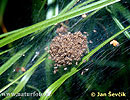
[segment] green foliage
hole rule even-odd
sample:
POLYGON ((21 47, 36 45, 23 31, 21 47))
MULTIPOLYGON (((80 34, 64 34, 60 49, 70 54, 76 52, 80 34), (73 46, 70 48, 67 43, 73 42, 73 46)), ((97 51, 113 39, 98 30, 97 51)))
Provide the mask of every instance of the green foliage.
POLYGON ((0 47, 2 47, 14 41, 30 34, 37 31, 43 30, 48 27, 57 23, 73 18, 80 15, 84 13, 87 13, 93 11, 97 9, 99 9, 111 4, 120 1, 118 0, 100 0, 102 1, 95 2, 86 6, 84 6, 80 8, 73 11, 69 11, 63 15, 59 15, 50 19, 43 21, 28 27, 21 30, 17 32, 13 33, 11 33, 13 34, 9 36, 4 38, 1 40, 0 41, 0 47))
MULTIPOLYGON (((125 28, 124 27, 120 22, 114 15, 114 13, 112 13, 110 9, 107 8, 107 9, 111 14, 113 19, 117 25, 121 30, 125 28)), ((130 39, 130 35, 128 31, 125 31, 124 34, 128 39, 130 39)))
MULTIPOLYGON (((47 35, 51 37, 53 37, 54 33, 50 35, 48 34, 55 28, 55 24, 65 21, 69 19, 70 20, 85 13, 89 13, 87 17, 81 20, 76 24, 79 25, 87 20, 103 9, 103 10, 107 11, 104 8, 110 5, 112 6, 115 2, 114 10, 120 7, 124 9, 118 9, 123 15, 127 20, 129 15, 125 15, 125 13, 126 9, 119 3, 115 3, 121 1, 119 0, 98 0, 100 1, 92 0, 88 0, 76 5, 75 6, 76 0, 72 0, 58 15, 49 19, 44 18, 40 18, 37 21, 37 17, 40 17, 41 12, 46 12, 44 9, 47 0, 45 0, 41 3, 37 2, 39 6, 38 9, 41 9, 37 12, 34 11, 32 16, 33 18, 33 23, 37 23, 30 26, 19 29, 3 34, 0 35, 1 40, 0 41, 0 47, 3 47, 11 43, 20 42, 24 37, 26 41, 28 41, 32 41, 28 43, 30 44, 25 46, 26 47, 22 46, 23 48, 17 51, 17 53, 16 54, 14 51, 12 55, 10 51, 15 49, 16 44, 12 44, 15 46, 10 49, 10 48, 6 50, 6 49, 1 52, 0 51, 0 56, 1 56, 7 53, 10 53, 11 57, 5 62, 3 64, 0 68, 0 76, 1 76, 7 72, 9 68, 10 68, 17 65, 17 63, 20 64, 20 67, 26 67, 30 61, 32 63, 29 67, 26 72, 22 73, 10 74, 9 79, 7 80, 11 82, 3 85, 6 85, 0 89, 0 93, 5 92, 7 92, 4 90, 10 90, 10 93, 14 93, 16 94, 22 91, 25 86, 29 87, 35 90, 37 90, 36 88, 27 84, 31 78, 35 73, 35 72, 39 67, 41 64, 46 67, 44 67, 45 72, 42 72, 46 74, 46 84, 47 88, 43 93, 43 94, 39 99, 39 100, 43 100, 54 99, 54 93, 60 88, 61 92, 65 89, 61 88, 61 85, 66 85, 65 83, 68 79, 72 78, 74 74, 78 73, 82 68, 83 65, 88 63, 91 57, 103 47, 112 40, 114 39, 122 33, 129 39, 130 37, 129 32, 127 31, 130 27, 129 25, 125 28, 116 16, 115 11, 114 13, 113 9, 108 9, 107 7, 107 10, 112 17, 117 27, 122 31, 116 32, 113 33, 115 34, 105 40, 100 44, 89 52, 89 53, 85 55, 77 66, 73 64, 71 68, 70 66, 70 71, 69 71, 65 73, 60 73, 60 79, 58 76, 58 79, 53 82, 52 80, 54 76, 52 75, 51 77, 51 66, 53 67, 53 62, 46 58, 49 56, 48 53, 43 50, 42 49, 42 53, 39 55, 40 57, 35 59, 37 60, 33 64, 32 58, 36 50, 36 46, 38 49, 39 47, 43 49, 45 47, 44 46, 48 45, 50 41, 46 43, 46 37, 47 35), (24 59, 23 57, 24 53, 25 54, 29 54, 24 59), (41 38, 44 39, 39 42, 40 41, 36 41, 41 38), (45 43, 41 45, 40 43, 44 41, 45 43), (36 12, 38 16, 34 16, 36 12), (13 85, 15 88, 12 89, 13 85), (43 19, 46 19, 46 20, 43 21, 43 19), (26 40, 26 36, 28 39, 26 40), (41 22, 38 21, 41 20, 41 22)), ((3 99, 6 100, 12 98, 12 96, 8 96, 3 99)), ((101 88, 96 86, 99 85, 95 83, 95 87, 100 90, 101 88)), ((128 9, 126 14, 130 14, 129 13, 128 9)), ((51 12, 55 13, 55 9, 51 12)), ((86 84, 86 88, 87 86, 89 84, 86 84)), ((104 90, 107 89, 106 87, 104 90)), ((66 95, 63 96, 67 97, 66 95)), ((12 73, 11 70, 10 73, 12 73)))
POLYGON ((9 66, 10 68, 21 56, 29 50, 31 46, 28 46, 24 48, 17 53, 12 57, 5 63, 0 67, 0 75, 4 73, 8 68, 9 70, 9 66))

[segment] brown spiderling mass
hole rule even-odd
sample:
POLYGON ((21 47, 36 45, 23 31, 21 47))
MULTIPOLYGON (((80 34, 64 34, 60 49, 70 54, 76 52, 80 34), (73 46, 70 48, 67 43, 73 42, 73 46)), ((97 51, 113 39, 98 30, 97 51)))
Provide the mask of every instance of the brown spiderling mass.
POLYGON ((71 65, 72 63, 72 61, 79 61, 81 57, 85 51, 87 47, 87 41, 86 36, 83 36, 81 32, 75 32, 74 34, 70 33, 64 34, 65 35, 60 34, 53 39, 50 45, 50 49, 49 52, 53 61, 55 61, 55 66, 59 66, 64 65, 62 66, 71 65))

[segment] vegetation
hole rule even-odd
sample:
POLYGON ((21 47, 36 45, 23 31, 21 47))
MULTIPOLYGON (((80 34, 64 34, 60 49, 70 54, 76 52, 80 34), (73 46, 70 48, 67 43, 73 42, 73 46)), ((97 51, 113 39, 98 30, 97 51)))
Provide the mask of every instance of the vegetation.
MULTIPOLYGON (((128 44, 130 37, 129 31, 130 25, 130 21, 129 0, 124 1, 116 0, 69 0, 37 0, 27 1, 23 0, 23 3, 28 2, 25 9, 29 8, 30 12, 24 13, 20 12, 15 12, 18 17, 17 13, 22 15, 23 18, 20 23, 15 23, 15 20, 12 21, 16 24, 10 26, 9 27, 10 23, 6 21, 7 15, 9 12, 5 11, 9 9, 9 5, 15 3, 5 0, 1 0, 0 5, 0 23, 1 27, 0 40, 0 66, 0 99, 6 100, 11 99, 24 100, 28 99, 30 100, 34 99, 43 100, 62 100, 60 99, 69 100, 90 100, 94 98, 97 100, 101 98, 101 97, 92 97, 91 94, 93 92, 97 93, 98 92, 106 93, 110 91, 117 93, 120 92, 126 92, 125 100, 129 98, 128 94, 129 92, 129 71, 130 59, 128 58, 129 54, 129 48, 128 44), (66 66, 68 70, 65 70, 63 66, 59 67, 56 73, 54 71, 54 61, 49 59, 50 56, 48 52, 45 48, 47 47, 49 48, 51 41, 57 35, 56 30, 61 25, 67 27, 68 31, 73 33, 80 31, 87 37, 88 43, 88 48, 87 49, 88 53, 84 55, 78 63, 66 66), (2 93, 13 93, 18 95, 18 93, 39 93, 44 95, 38 96, 20 96, 6 95, 4 97, 2 93), (119 46, 110 45, 111 40, 116 40, 119 46), (29 17, 24 14, 29 13, 29 17), (28 22, 27 24, 24 22, 28 22)), ((119 97, 115 97, 111 98, 105 95, 103 98, 107 100, 115 99, 119 100, 119 97)), ((16 15, 9 15, 13 17, 16 15)), ((23 12, 25 10, 22 8, 23 12)), ((18 21, 16 18, 16 22, 18 21)))

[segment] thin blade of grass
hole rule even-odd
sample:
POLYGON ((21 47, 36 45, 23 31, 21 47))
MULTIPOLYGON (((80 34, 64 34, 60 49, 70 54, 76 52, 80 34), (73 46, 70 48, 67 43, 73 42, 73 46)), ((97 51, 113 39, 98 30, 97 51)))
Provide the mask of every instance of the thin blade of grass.
POLYGON ((21 78, 28 73, 30 73, 32 71, 40 64, 47 58, 44 57, 48 54, 46 53, 45 53, 38 59, 37 63, 36 63, 29 69, 17 78, 13 81, 1 89, 0 88, 0 93, 7 89, 8 88, 16 82, 21 78))
POLYGON ((72 0, 60 13, 61 14, 63 14, 71 8, 72 8, 77 1, 78 0, 72 0))
MULTIPOLYGON (((15 91, 10 92, 16 94, 20 92, 23 88, 23 86, 24 88, 26 84, 34 72, 37 68, 39 66, 36 67, 32 70, 30 71, 26 74, 24 76, 21 80, 17 86, 14 90, 15 91)), ((7 96, 7 97, 2 100, 7 100, 13 96, 7 96)))
POLYGON ((70 12, 60 15, 57 16, 47 20, 41 22, 28 27, 23 29, 24 30, 22 30, 18 32, 16 32, 16 33, 4 38, 1 40, 0 41, 0 47, 2 47, 9 43, 13 42, 14 41, 30 34, 36 31, 45 29, 46 28, 57 23, 70 19, 83 14, 83 13, 87 13, 93 11, 107 6, 117 2, 121 0, 101 0, 83 7, 75 10, 75 11, 70 12))
POLYGON ((14 48, 9 49, 1 52, 0 51, 0 55, 1 55, 8 52, 14 48))
MULTIPOLYGON (((125 28, 124 27, 121 23, 115 16, 113 12, 108 8, 107 7, 107 11, 110 12, 111 15, 113 19, 117 25, 121 30, 125 28)), ((128 31, 125 31, 124 34, 128 39, 130 39, 130 35, 128 31)))
POLYGON ((117 3, 113 5, 113 7, 115 10, 116 11, 121 13, 128 22, 130 22, 130 18, 129 14, 130 16, 130 11, 120 3, 117 3))
POLYGON ((19 32, 23 29, 25 28, 21 28, 21 29, 16 30, 6 33, 0 35, 0 39, 1 38, 8 36, 12 34, 16 34, 14 33, 19 32))
POLYGON ((41 8, 40 6, 39 15, 41 11, 45 5, 47 0, 44 0, 42 3, 41 8))
POLYGON ((19 58, 31 48, 31 46, 27 46, 18 52, 5 63, 0 67, 0 76, 2 74, 16 62, 19 58))
POLYGON ((76 6, 71 10, 69 11, 72 11, 78 9, 83 6, 96 0, 88 0, 76 6))
MULTIPOLYGON (((125 28, 124 27, 120 22, 115 16, 112 16, 113 19, 117 25, 121 30, 125 28)), ((130 35, 128 31, 125 31, 124 34, 128 39, 130 39, 130 35)))
MULTIPOLYGON (((37 91, 39 93, 41 93, 40 90, 35 87, 31 85, 27 84, 26 87, 30 88, 37 91)), ((14 81, 15 80, 9 79, 7 80, 10 82, 14 81)), ((19 81, 18 81, 16 82, 15 83, 15 84, 19 84, 19 81)))
POLYGON ((80 70, 76 69, 77 68, 72 68, 70 72, 64 75, 59 79, 53 83, 53 84, 48 87, 40 98, 39 100, 48 100, 58 88, 62 85, 64 81, 73 75, 80 70))

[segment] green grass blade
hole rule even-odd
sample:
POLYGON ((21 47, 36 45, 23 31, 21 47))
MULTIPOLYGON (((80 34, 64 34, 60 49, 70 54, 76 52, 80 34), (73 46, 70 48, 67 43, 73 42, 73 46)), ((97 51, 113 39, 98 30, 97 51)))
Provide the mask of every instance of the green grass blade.
POLYGON ((120 3, 117 3, 113 5, 113 9, 114 7, 116 12, 117 11, 121 13, 128 22, 130 22, 130 15, 129 17, 130 13, 129 9, 128 9, 125 7, 120 3))
POLYGON ((96 0, 88 0, 76 6, 71 10, 69 11, 72 11, 78 9, 82 6, 94 1, 96 0))
POLYGON ((44 0, 42 3, 41 8, 40 6, 39 14, 40 14, 46 3, 46 0, 44 0))
POLYGON ((93 11, 107 6, 116 2, 121 1, 119 0, 100 0, 100 1, 90 4, 81 8, 77 9, 74 11, 66 13, 63 15, 59 15, 50 19, 46 20, 41 22, 28 27, 24 29, 19 32, 16 32, 16 33, 4 38, 1 40, 0 41, 0 47, 4 47, 3 46, 14 41, 30 34, 36 31, 45 29, 46 28, 57 23, 70 19, 83 14, 83 13, 87 13, 93 11))
POLYGON ((71 8, 72 8, 77 1, 78 0, 72 0, 60 13, 61 14, 63 14, 71 8))
POLYGON ((1 38, 8 36, 12 34, 16 34, 14 33, 19 32, 23 29, 25 28, 21 28, 21 29, 16 30, 6 33, 0 35, 0 39, 1 38))
MULTIPOLYGON (((30 88, 37 91, 39 93, 41 93, 40 90, 35 87, 31 85, 26 85, 26 87, 30 88)), ((10 82, 14 81, 15 80, 9 79, 7 80, 10 82)), ((19 81, 18 81, 16 82, 15 83, 15 84, 19 84, 19 81)))
POLYGON ((0 88, 0 93, 7 89, 8 88, 16 82, 21 78, 28 73, 30 73, 32 71, 40 64, 47 58, 44 57, 48 54, 46 53, 45 53, 38 59, 37 63, 36 63, 28 70, 21 75, 16 79, 1 89, 0 88))
POLYGON ((73 75, 80 70, 76 69, 77 68, 72 68, 72 70, 66 74, 61 77, 61 78, 56 81, 46 89, 42 96, 41 96, 39 100, 48 100, 57 89, 62 85, 64 81, 73 75))
MULTIPOLYGON (((111 13, 109 14, 111 14, 113 19, 117 25, 121 30, 125 28, 124 27, 121 23, 115 16, 113 12, 108 8, 107 7, 107 11, 111 13)), ((124 34, 128 39, 130 39, 130 35, 128 31, 125 31, 124 34)))
MULTIPOLYGON (((40 98, 39 100, 48 100, 60 86, 70 77, 79 71, 81 69, 73 68, 72 69, 72 70, 66 74, 65 74, 56 81, 45 90, 43 94, 40 98)), ((115 38, 116 37, 125 31, 130 28, 130 26, 127 27, 114 35, 105 41, 97 47, 90 52, 88 53, 89 54, 84 57, 83 58, 81 62, 80 62, 78 66, 79 68, 81 64, 82 65, 84 62, 84 60, 88 61, 91 56, 105 45, 115 38)))
POLYGON ((8 52, 14 48, 9 49, 1 52, 0 51, 0 55, 1 55, 8 52))
MULTIPOLYGON (((25 68, 31 59, 33 57, 34 53, 33 49, 29 51, 29 52, 24 59, 22 65, 21 63, 20 67, 24 67, 25 68)), ((14 81, 19 75, 20 77, 21 73, 17 73, 14 75, 13 76, 13 77, 12 76, 13 73, 11 73, 8 78, 8 81, 12 82, 13 79, 14 81), (12 80, 11 77, 12 78, 13 78, 12 80)))
MULTIPOLYGON (((117 25, 121 30, 125 28, 124 27, 120 22, 115 16, 112 16, 113 19, 117 25)), ((130 35, 128 31, 125 31, 124 34, 128 39, 130 39, 130 35)))
MULTIPOLYGON (((34 50, 32 49, 23 61, 24 62, 20 65, 23 67, 26 67, 29 62, 33 56, 34 54, 34 50)), ((11 82, 15 80, 15 78, 17 78, 20 74, 21 73, 17 73, 17 74, 14 75, 16 76, 13 76, 13 79, 10 79, 12 76, 11 74, 8 78, 8 81, 11 82)), ((28 85, 25 85, 28 87, 33 89, 37 91, 39 91, 39 90, 32 86, 28 85)), ((19 84, 21 82, 16 82, 16 84, 19 84)), ((27 76, 28 72, 27 74, 23 77, 27 76)), ((12 88, 11 86, 10 88, 12 88)), ((29 77, 28 76, 28 78, 29 78, 29 77)), ((23 82, 24 84, 24 81, 23 82)))
MULTIPOLYGON (((15 91, 10 92, 16 94, 20 92, 26 84, 36 69, 38 67, 35 67, 35 68, 27 73, 21 80, 17 86, 14 90, 15 91)), ((2 100, 7 100, 13 96, 7 96, 7 97, 2 100)))
POLYGON ((31 46, 27 46, 18 52, 5 63, 0 67, 0 76, 2 74, 16 62, 19 58, 31 48, 31 46))

